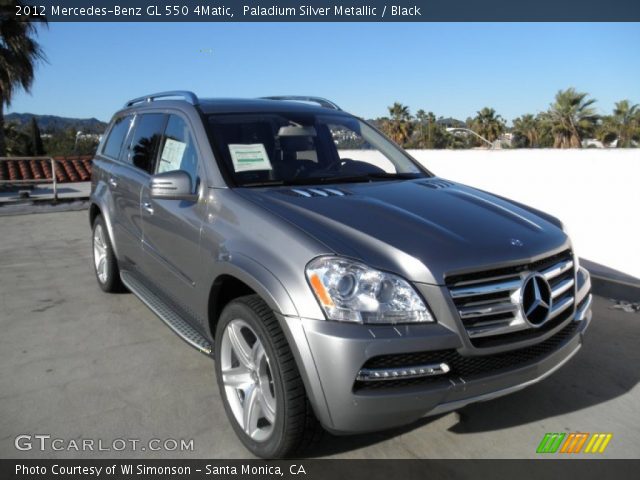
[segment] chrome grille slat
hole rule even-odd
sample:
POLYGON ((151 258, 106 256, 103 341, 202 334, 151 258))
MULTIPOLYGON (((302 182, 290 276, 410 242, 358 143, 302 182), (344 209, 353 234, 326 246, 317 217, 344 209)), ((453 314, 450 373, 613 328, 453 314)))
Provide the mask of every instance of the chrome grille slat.
POLYGON ((573 305, 575 297, 571 296, 564 299, 556 305, 555 301, 553 306, 549 315, 549 320, 550 320, 556 317, 565 310, 569 307, 573 305))
POLYGON ((503 291, 510 291, 519 288, 521 283, 520 278, 508 281, 502 281, 494 283, 473 286, 454 288, 450 289, 451 295, 454 298, 458 298, 482 295, 503 291))
POLYGON ((479 346, 514 341, 511 339, 535 336, 538 330, 542 333, 548 328, 552 328, 565 322, 575 303, 575 271, 572 251, 567 250, 561 253, 553 255, 531 263, 497 268, 484 272, 474 272, 467 274, 457 274, 452 276, 448 288, 461 320, 473 345, 479 346), (533 326, 525 317, 521 304, 523 282, 533 273, 538 273, 549 283, 551 290, 551 302, 549 315, 543 324, 533 326), (517 332, 517 335, 508 335, 517 332))
POLYGON ((573 278, 569 278, 562 281, 556 286, 552 290, 552 298, 554 299, 566 292, 574 286, 575 282, 573 278))
POLYGON ((540 272, 545 278, 548 281, 564 273, 573 267, 573 260, 569 260, 553 266, 540 272))
POLYGON ((491 305, 483 306, 464 307, 459 309, 460 316, 464 319, 465 318, 479 317, 498 314, 505 313, 514 312, 518 310, 518 305, 511 303, 500 303, 491 305))
POLYGON ((478 338, 499 335, 529 328, 527 324, 521 324, 513 325, 510 323, 504 323, 497 327, 490 325, 485 326, 471 327, 466 330, 471 338, 478 338))

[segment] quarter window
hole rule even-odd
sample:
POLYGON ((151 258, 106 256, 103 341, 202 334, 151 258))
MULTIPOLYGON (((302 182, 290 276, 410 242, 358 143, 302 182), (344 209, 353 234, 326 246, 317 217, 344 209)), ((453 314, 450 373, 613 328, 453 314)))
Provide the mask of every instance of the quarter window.
POLYGON ((102 153, 107 156, 115 159, 119 158, 122 146, 131 126, 132 116, 125 116, 116 119, 112 127, 107 140, 103 148, 102 153))

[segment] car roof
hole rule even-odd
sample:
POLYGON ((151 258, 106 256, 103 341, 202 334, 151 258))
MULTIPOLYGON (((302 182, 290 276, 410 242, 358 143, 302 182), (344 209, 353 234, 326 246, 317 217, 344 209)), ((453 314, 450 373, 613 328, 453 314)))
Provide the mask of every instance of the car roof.
POLYGON ((206 114, 229 113, 278 113, 282 112, 291 113, 335 114, 348 115, 347 113, 340 110, 332 109, 301 101, 265 99, 229 98, 201 98, 198 105, 201 111, 206 114))

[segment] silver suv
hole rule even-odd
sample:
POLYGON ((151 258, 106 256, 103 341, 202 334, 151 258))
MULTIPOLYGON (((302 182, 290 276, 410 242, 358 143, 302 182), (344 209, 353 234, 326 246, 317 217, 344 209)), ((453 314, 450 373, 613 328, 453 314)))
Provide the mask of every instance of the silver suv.
POLYGON ((578 351, 591 316, 590 278, 579 264, 560 220, 538 210, 435 176, 367 122, 344 112, 329 100, 312 97, 274 97, 259 99, 200 99, 192 92, 166 92, 131 100, 115 115, 94 159, 90 214, 96 277, 104 292, 128 288, 188 343, 213 359, 226 414, 238 436, 251 452, 265 458, 296 454, 324 430, 343 435, 402 426, 426 415, 441 413, 517 391, 550 375, 578 351))

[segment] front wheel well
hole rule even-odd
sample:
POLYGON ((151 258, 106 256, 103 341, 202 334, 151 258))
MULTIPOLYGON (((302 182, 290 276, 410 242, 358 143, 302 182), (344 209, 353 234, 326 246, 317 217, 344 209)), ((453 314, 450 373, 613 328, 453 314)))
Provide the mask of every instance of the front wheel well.
POLYGON ((99 207, 94 203, 92 203, 89 209, 89 216, 90 224, 92 227, 98 215, 101 215, 101 211, 99 207))
POLYGON ((248 295, 257 294, 254 290, 245 283, 233 276, 225 274, 218 277, 213 284, 209 296, 208 309, 210 333, 214 338, 216 329, 217 323, 224 308, 232 301, 237 298, 248 295))

